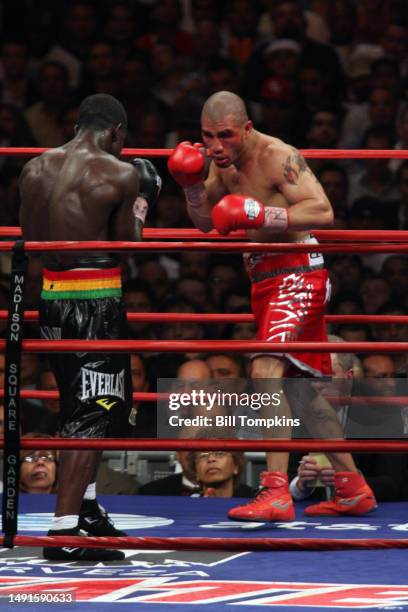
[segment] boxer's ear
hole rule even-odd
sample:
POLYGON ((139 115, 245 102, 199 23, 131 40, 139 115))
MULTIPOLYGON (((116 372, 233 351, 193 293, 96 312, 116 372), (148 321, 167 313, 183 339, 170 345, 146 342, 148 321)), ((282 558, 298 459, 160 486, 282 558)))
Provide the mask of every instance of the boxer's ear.
POLYGON ((119 139, 119 132, 124 124, 120 123, 118 124, 117 124, 111 128, 111 132, 112 142, 117 142, 119 139))
POLYGON ((76 135, 78 133, 79 129, 79 125, 77 124, 75 124, 74 129, 74 134, 76 135))

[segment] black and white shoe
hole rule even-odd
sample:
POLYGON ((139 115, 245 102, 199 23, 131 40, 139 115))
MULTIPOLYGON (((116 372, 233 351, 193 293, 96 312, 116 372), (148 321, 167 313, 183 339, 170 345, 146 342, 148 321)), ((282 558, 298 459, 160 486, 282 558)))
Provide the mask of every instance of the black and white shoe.
MULTIPOLYGON (((43 547, 43 558, 50 560, 77 561, 100 561, 105 562, 122 560, 126 557, 123 552, 119 550, 98 548, 69 547, 43 547)), ((75 536, 86 535, 77 526, 76 528, 60 530, 49 530, 47 536, 75 536)))
POLYGON ((98 504, 97 499, 93 500, 83 500, 81 505, 78 524, 79 528, 87 532, 89 535, 105 537, 127 537, 126 533, 120 530, 116 529, 106 510, 98 504))

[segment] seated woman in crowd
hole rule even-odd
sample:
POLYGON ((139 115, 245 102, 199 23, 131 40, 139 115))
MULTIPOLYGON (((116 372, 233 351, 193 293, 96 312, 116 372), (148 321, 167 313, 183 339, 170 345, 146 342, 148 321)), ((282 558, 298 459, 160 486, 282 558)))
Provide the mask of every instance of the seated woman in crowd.
MULTIPOLYGON (((57 452, 52 450, 37 450, 23 449, 20 455, 20 492, 41 494, 48 493, 55 493, 57 488, 58 464, 58 459, 57 452)), ((33 433, 29 433, 26 437, 50 437, 33 433)))

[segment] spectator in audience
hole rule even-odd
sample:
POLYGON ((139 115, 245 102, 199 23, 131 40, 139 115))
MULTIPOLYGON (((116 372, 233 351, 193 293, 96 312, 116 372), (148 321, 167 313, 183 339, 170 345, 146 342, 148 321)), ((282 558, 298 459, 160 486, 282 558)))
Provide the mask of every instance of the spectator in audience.
POLYGON ((347 172, 344 167, 334 162, 326 162, 322 164, 316 172, 316 176, 322 185, 334 211, 335 220, 334 221, 334 227, 337 229, 344 229, 347 224, 347 207, 349 188, 349 181, 347 172))
POLYGON ((138 265, 138 272, 137 279, 140 280, 148 286, 153 296, 155 303, 159 304, 168 298, 170 286, 168 274, 166 270, 157 260, 152 259, 148 259, 138 265))
POLYGON ((262 83, 259 101, 259 130, 278 138, 291 141, 295 138, 294 129, 294 109, 295 93, 292 84, 287 80, 281 77, 270 77, 262 83))
POLYGON ((205 359, 206 362, 210 370, 211 377, 216 380, 229 378, 234 379, 244 378, 246 374, 245 371, 245 364, 242 356, 235 353, 217 353, 215 354, 209 354, 205 359))
POLYGON ((387 57, 394 59, 400 65, 402 73, 406 76, 408 67, 407 57, 408 53, 408 27, 407 23, 400 22, 396 22, 389 23, 383 32, 383 36, 379 42, 387 57))
MULTIPOLYGON (((397 132, 398 140, 395 145, 394 148, 398 150, 408 150, 408 104, 400 113, 397 123, 397 132)), ((400 159, 393 159, 389 161, 389 166, 392 172, 395 172, 403 167, 408 170, 408 160, 400 159)), ((404 193, 402 189, 403 185, 401 183, 402 178, 400 173, 398 173, 397 178, 401 196, 407 193, 407 186, 404 193)), ((402 174, 406 176, 407 172, 402 174)))
POLYGON ((387 280, 391 288, 391 300, 399 300, 403 301, 407 297, 408 291, 408 257, 405 255, 389 255, 384 261, 381 269, 381 273, 387 280))
POLYGON ((77 87, 79 83, 82 65, 89 53, 90 47, 96 35, 98 24, 96 9, 94 4, 85 0, 75 0, 66 4, 64 13, 62 17, 59 36, 57 42, 50 50, 44 60, 60 62, 67 68, 71 87, 77 87))
MULTIPOLYGON (((374 340, 382 342, 408 342, 408 323, 395 323, 391 321, 377 325, 372 325, 372 333, 374 340)), ((408 316, 408 308, 398 303, 386 302, 376 313, 380 315, 399 316, 408 316)), ((408 360, 408 353, 402 352, 388 355, 393 359, 396 372, 396 376, 401 376, 405 378, 407 376, 408 360)))
MULTIPOLYGON (((251 497, 254 491, 247 485, 240 482, 244 467, 244 458, 243 453, 237 452, 230 452, 222 450, 216 450, 214 451, 197 451, 190 453, 190 457, 191 469, 200 488, 200 495, 203 497, 220 497, 224 498, 233 497, 251 497)), ((211 430, 209 431, 202 431, 198 433, 197 437, 202 438, 208 438, 211 434, 211 430)))
POLYGON ((336 52, 340 60, 343 67, 347 68, 349 58, 354 48, 355 42, 356 20, 356 5, 354 0, 331 0, 327 5, 326 15, 328 28, 330 33, 330 43, 332 47, 336 52))
POLYGON ((212 306, 208 298, 208 287, 204 280, 193 276, 180 276, 176 281, 174 285, 174 294, 176 299, 185 300, 193 305, 201 312, 206 312, 211 311, 212 306))
POLYGON ((264 51, 265 73, 267 77, 285 79, 291 84, 296 75, 298 69, 302 48, 300 44, 294 40, 288 38, 286 39, 275 39, 267 45, 264 51))
MULTIPOLYGON (((354 230, 389 229, 393 229, 393 224, 392 217, 389 221, 387 216, 392 213, 391 206, 387 206, 387 215, 386 213, 386 207, 380 199, 372 196, 366 195, 355 200, 347 215, 347 224, 348 228, 354 230)), ((373 263, 373 259, 364 257, 364 261, 367 261, 369 265, 373 263)))
POLYGON ((257 38, 257 29, 258 17, 257 8, 251 0, 232 0, 228 3, 224 18, 224 26, 223 30, 224 46, 227 54, 240 65, 244 66, 249 59, 254 49, 257 38))
POLYGON ((210 299, 217 309, 221 307, 223 301, 228 294, 234 290, 238 282, 239 278, 237 267, 232 264, 222 262, 222 260, 212 266, 208 276, 208 280, 210 299))
POLYGON ((94 42, 91 46, 85 62, 84 69, 78 94, 78 99, 83 99, 89 95, 96 93, 106 93, 114 96, 118 96, 119 83, 117 77, 113 48, 111 44, 103 40, 94 42))
POLYGON ((274 35, 278 38, 282 37, 287 34, 302 32, 306 27, 306 35, 308 39, 316 42, 325 43, 329 41, 330 33, 327 25, 324 19, 316 12, 312 10, 307 10, 301 11, 299 4, 296 0, 290 1, 280 1, 267 4, 267 10, 261 15, 259 25, 259 32, 264 35, 274 35))
POLYGON ((39 74, 38 86, 39 92, 39 100, 25 111, 25 118, 29 128, 37 145, 41 147, 58 147, 64 143, 59 122, 59 117, 64 107, 69 101, 69 86, 68 71, 64 64, 54 61, 49 61, 43 63, 40 69, 39 74))
MULTIPOLYGON (((312 113, 310 123, 306 130, 306 144, 308 148, 327 149, 333 149, 337 148, 340 133, 341 121, 341 115, 337 110, 324 107, 312 113)), ((319 169, 327 163, 325 159, 312 159, 307 162, 313 172, 317 173, 319 169)))
POLYGON ((203 279, 207 279, 209 268, 209 257, 208 253, 198 252, 189 252, 185 251, 180 254, 180 263, 179 272, 181 276, 195 276, 203 279))
POLYGON ((1 45, 0 66, 0 102, 11 106, 22 111, 35 101, 35 87, 34 82, 30 75, 29 66, 29 60, 27 46, 23 40, 11 38, 3 41, 1 45))
MULTIPOLYGON (((149 285, 143 281, 138 279, 127 281, 123 286, 123 299, 127 313, 149 313, 153 312, 154 299, 149 285)), ((130 337, 136 339, 155 339, 154 326, 148 322, 140 322, 130 321, 128 316, 128 328, 130 337)))
MULTIPOLYGON (((34 450, 25 449, 20 452, 20 491, 27 493, 43 494, 46 493, 55 493, 57 488, 57 474, 58 460, 57 453, 52 450, 34 450)), ((28 432, 25 437, 34 438, 48 438, 49 436, 35 432, 28 432)))
POLYGON ((223 306, 222 311, 226 313, 251 313, 250 298, 250 287, 247 281, 244 281, 237 286, 236 286, 235 290, 228 294, 225 299, 223 306))
POLYGON ((356 324, 351 324, 345 323, 338 326, 336 333, 343 338, 346 342, 362 342, 371 341, 370 326, 362 323, 356 324))
POLYGON ((381 57, 374 61, 371 66, 371 77, 370 82, 373 89, 379 88, 380 89, 385 89, 390 91, 398 97, 400 97, 402 93, 401 72, 399 63, 395 60, 388 56, 381 57))
MULTIPOLYGON (((367 134, 371 128, 378 128, 385 129, 389 134, 388 138, 391 138, 391 147, 393 144, 393 133, 398 113, 399 100, 395 93, 383 88, 371 88, 368 98, 367 103, 351 105, 344 119, 342 129, 342 135, 340 139, 339 146, 346 148, 379 148, 377 144, 370 145, 366 142, 367 138, 367 134)), ((358 168, 361 167, 361 163, 353 165, 358 168)))
MULTIPOLYGON (((350 186, 350 204, 361 198, 366 196, 379 199, 382 203, 393 204, 396 211, 398 196, 398 190, 393 176, 390 170, 387 159, 375 158, 365 160, 365 167, 360 171, 351 177, 350 186)), ((363 148, 370 149, 391 149, 393 146, 393 135, 387 126, 378 126, 369 128, 365 134, 363 141, 363 148)))
POLYGON ((138 491, 140 495, 180 496, 198 496, 200 488, 195 478, 195 474, 191 467, 190 463, 188 459, 189 451, 178 451, 176 454, 177 461, 175 473, 163 478, 153 480, 141 486, 138 491))
POLYGON ((136 23, 134 11, 128 2, 122 0, 119 2, 111 4, 107 8, 107 13, 105 17, 103 28, 104 37, 112 47, 114 54, 116 69, 120 69, 125 61, 130 57, 135 47, 134 40, 136 37, 136 23))
POLYGON ((342 290, 351 293, 359 293, 364 273, 364 271, 361 259, 358 255, 338 255, 331 259, 329 265, 329 269, 339 275, 342 290))
POLYGON ((209 64, 208 63, 206 76, 207 80, 207 92, 206 97, 209 96, 218 91, 223 91, 227 90, 235 93, 240 94, 241 86, 240 75, 236 63, 229 58, 221 57, 214 58, 209 64))

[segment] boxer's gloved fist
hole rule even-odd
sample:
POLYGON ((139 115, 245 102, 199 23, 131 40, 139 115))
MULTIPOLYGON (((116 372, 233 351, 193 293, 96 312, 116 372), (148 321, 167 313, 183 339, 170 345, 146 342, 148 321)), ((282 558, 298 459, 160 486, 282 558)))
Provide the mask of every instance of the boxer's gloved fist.
POLYGON ((154 205, 160 194, 162 183, 161 177, 158 173, 156 168, 150 160, 141 158, 135 158, 129 162, 136 168, 139 175, 139 196, 144 198, 150 206, 154 205))
POLYGON ((241 229, 256 229, 264 227, 279 231, 285 231, 288 227, 288 212, 286 208, 270 207, 266 207, 260 202, 251 197, 240 195, 227 195, 218 202, 213 208, 211 212, 212 223, 216 230, 221 234, 227 234, 231 231, 241 229))
POLYGON ((168 170, 178 184, 184 188, 188 188, 198 183, 202 182, 205 168, 205 158, 203 152, 203 146, 200 142, 193 145, 189 142, 185 141, 176 146, 168 160, 168 170))
POLYGON ((149 208, 151 210, 157 200, 161 190, 162 185, 162 181, 154 165, 150 160, 141 158, 135 158, 129 162, 137 169, 139 177, 139 195, 136 199, 133 206, 133 215, 143 223, 144 225, 149 208))

